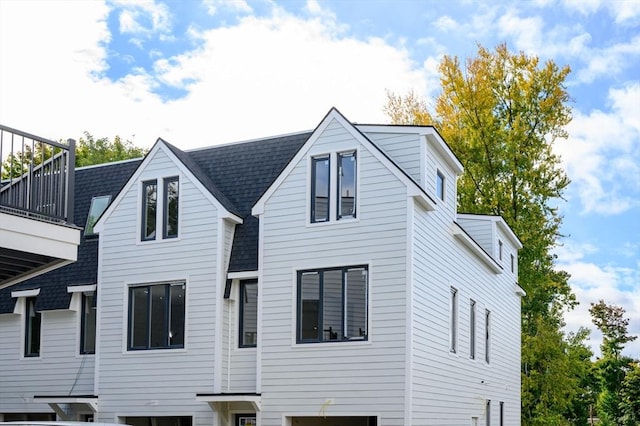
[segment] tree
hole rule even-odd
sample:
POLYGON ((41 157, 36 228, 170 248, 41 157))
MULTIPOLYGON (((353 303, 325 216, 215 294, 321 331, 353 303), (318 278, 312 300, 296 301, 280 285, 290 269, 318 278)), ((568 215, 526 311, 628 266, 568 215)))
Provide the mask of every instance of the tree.
POLYGON ((601 345, 601 356, 595 363, 596 372, 600 381, 600 391, 597 404, 598 413, 604 424, 624 425, 637 423, 627 423, 625 419, 633 419, 635 415, 633 403, 627 403, 628 397, 633 396, 634 390, 626 388, 634 381, 634 365, 632 359, 621 354, 626 343, 636 340, 636 336, 629 336, 628 331, 629 319, 624 318, 625 310, 619 306, 606 304, 604 300, 600 300, 597 304, 592 303, 589 311, 592 317, 592 321, 603 334, 603 341, 601 345), (626 379, 628 375, 632 375, 628 382, 626 379))
POLYGON ((80 139, 76 145, 76 166, 79 167, 141 157, 146 154, 146 150, 136 146, 129 140, 123 141, 120 137, 116 135, 112 143, 107 137, 96 139, 89 133, 85 131, 84 137, 80 139))
POLYGON ((556 269, 552 250, 559 240, 561 220, 556 206, 569 182, 558 157, 552 151, 554 140, 567 137, 565 126, 571 121, 570 97, 564 85, 565 80, 570 71, 569 67, 559 67, 552 61, 541 64, 537 57, 510 53, 505 44, 501 44, 492 52, 479 45, 477 57, 468 59, 463 67, 456 57, 445 56, 439 66, 441 90, 432 112, 427 109, 426 103, 411 92, 404 97, 390 94, 384 110, 396 124, 430 124, 436 126, 466 169, 458 181, 458 209, 465 212, 501 215, 519 237, 524 246, 519 255, 519 284, 528 292, 522 303, 522 382, 523 424, 567 424, 564 419, 573 402, 581 394, 574 388, 580 380, 567 352, 568 343, 562 333, 562 312, 575 306, 575 298, 568 284, 568 273, 556 269))
POLYGON ((626 375, 621 387, 620 403, 621 419, 625 426, 632 426, 640 424, 640 361, 636 361, 631 367, 631 369, 626 375))

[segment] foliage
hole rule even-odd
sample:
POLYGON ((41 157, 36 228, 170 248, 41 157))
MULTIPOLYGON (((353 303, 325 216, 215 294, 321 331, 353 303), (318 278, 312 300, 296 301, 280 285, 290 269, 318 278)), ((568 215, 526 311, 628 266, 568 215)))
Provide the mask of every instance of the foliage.
POLYGON ((624 317, 625 310, 622 307, 614 305, 608 305, 601 299, 597 304, 592 303, 589 311, 592 317, 592 321, 603 334, 603 341, 601 347, 603 357, 619 358, 622 350, 627 343, 635 340, 638 336, 629 336, 628 331, 629 319, 624 317))
POLYGON ((145 149, 136 146, 129 140, 123 141, 117 134, 112 142, 107 138, 94 139, 92 135, 84 131, 84 137, 79 140, 76 146, 76 166, 79 167, 110 162, 142 157, 147 153, 145 149))
POLYGON ((620 390, 620 411, 622 423, 626 426, 640 425, 640 361, 637 361, 629 367, 632 367, 626 375, 620 390))
POLYGON ((525 425, 568 425, 568 418, 584 417, 585 406, 578 403, 585 393, 577 387, 586 377, 590 368, 581 338, 573 342, 564 338, 562 331, 562 312, 577 303, 568 283, 568 273, 557 270, 552 250, 560 237, 561 218, 556 206, 569 182, 558 157, 552 151, 554 140, 567 137, 565 126, 571 121, 570 97, 564 85, 570 67, 559 67, 552 61, 541 64, 538 58, 511 52, 502 43, 492 52, 479 45, 477 57, 467 59, 463 67, 456 57, 445 56, 439 66, 441 89, 432 114, 425 103, 412 92, 403 97, 390 93, 384 110, 395 124, 429 124, 435 126, 461 161, 465 169, 458 181, 458 210, 463 212, 501 215, 519 237, 524 246, 519 255, 519 284, 528 292, 522 303, 522 418, 525 425))

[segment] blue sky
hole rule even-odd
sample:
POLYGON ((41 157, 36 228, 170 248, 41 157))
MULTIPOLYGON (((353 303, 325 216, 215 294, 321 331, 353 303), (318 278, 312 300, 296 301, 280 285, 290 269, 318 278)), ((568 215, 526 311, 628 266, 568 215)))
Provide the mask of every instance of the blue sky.
MULTIPOLYGON (((116 1, 0 0, 0 123, 53 139, 79 138, 85 130, 97 137, 119 135, 147 148, 159 136, 184 149, 309 129, 315 126, 332 105, 354 122, 387 123, 382 110, 388 90, 401 94, 412 90, 432 101, 439 91, 437 66, 443 55, 457 56, 462 60, 476 54, 478 42, 489 49, 504 41, 510 49, 572 67, 566 84, 573 100, 573 122, 567 127, 570 137, 555 144, 572 182, 560 207, 564 220, 562 245, 556 249, 558 266, 572 274, 571 284, 582 305, 566 315, 567 329, 574 330, 580 325, 591 327, 588 305, 601 299, 626 307, 631 332, 640 336, 640 1, 632 0, 431 1, 285 1, 254 0, 116 1)), ((628 346, 627 353, 640 358, 640 340, 628 346)), ((601 337, 593 332, 592 343, 596 351, 601 337)))

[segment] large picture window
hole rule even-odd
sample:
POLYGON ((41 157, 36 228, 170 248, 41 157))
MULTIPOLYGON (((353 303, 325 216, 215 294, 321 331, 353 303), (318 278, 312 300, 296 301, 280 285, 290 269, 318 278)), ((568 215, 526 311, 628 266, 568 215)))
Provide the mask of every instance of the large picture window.
POLYGON ((330 156, 312 157, 311 208, 311 222, 325 222, 329 220, 329 198, 330 176, 330 156))
POLYGON ((35 307, 36 303, 36 297, 30 298, 32 297, 26 299, 25 321, 25 344, 24 357, 36 357, 40 356, 41 330, 41 313, 36 311, 35 307))
POLYGON ((178 219, 179 181, 177 176, 172 178, 164 179, 164 205, 163 238, 174 238, 178 236, 178 219))
POLYGON ((301 271, 298 272, 298 302, 297 343, 342 341, 349 340, 367 340, 368 300, 368 266, 353 266, 349 267, 301 271))
POLYGON ((185 282, 171 283, 129 287, 129 316, 128 349, 133 350, 178 348, 184 347, 185 316, 185 282))
POLYGON ((240 347, 255 347, 257 343, 257 307, 258 285, 257 280, 245 280, 240 282, 240 318, 239 331, 240 329, 239 344, 240 347))
POLYGON ((96 327, 96 293, 82 294, 81 324, 80 349, 80 354, 95 354, 96 327))

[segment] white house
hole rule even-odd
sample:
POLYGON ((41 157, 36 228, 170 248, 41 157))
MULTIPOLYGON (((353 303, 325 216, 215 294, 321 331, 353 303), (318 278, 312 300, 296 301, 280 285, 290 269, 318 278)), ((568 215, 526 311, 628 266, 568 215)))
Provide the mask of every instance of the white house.
POLYGON ((462 214, 456 212, 456 179, 463 167, 434 128, 424 126, 355 125, 333 108, 312 131, 184 152, 160 139, 143 159, 76 169, 76 220, 85 227, 76 263, 0 291, 0 420, 57 418, 127 423, 136 426, 267 425, 271 426, 472 425, 520 425, 520 298, 525 294, 517 283, 517 253, 522 244, 500 217, 462 214))

